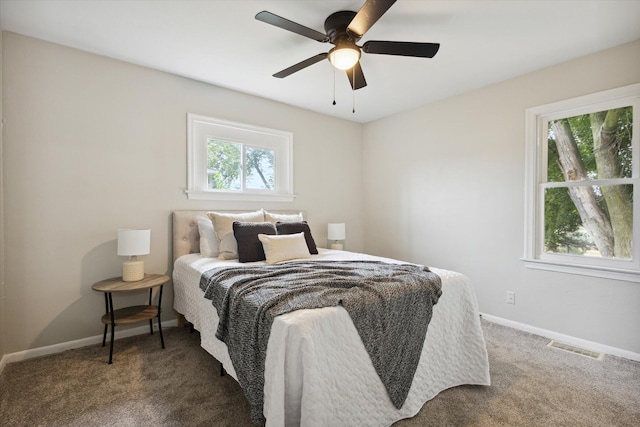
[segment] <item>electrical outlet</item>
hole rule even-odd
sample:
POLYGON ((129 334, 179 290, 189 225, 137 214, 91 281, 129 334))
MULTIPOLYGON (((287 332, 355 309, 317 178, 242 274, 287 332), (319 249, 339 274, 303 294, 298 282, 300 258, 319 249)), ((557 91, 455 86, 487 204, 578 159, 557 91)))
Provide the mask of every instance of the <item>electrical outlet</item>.
POLYGON ((515 304, 515 292, 509 291, 507 291, 506 294, 506 303, 509 304, 515 304))

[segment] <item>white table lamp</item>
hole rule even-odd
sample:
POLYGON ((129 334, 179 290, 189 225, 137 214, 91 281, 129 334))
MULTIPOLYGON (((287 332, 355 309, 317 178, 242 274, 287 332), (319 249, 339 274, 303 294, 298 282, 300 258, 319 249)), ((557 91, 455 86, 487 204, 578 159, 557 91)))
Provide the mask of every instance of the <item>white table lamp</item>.
POLYGON ((137 256, 150 254, 150 230, 132 229, 120 229, 118 232, 118 247, 117 252, 119 256, 129 256, 129 260, 123 263, 123 281, 138 281, 144 279, 144 262, 137 259, 137 256))
POLYGON ((344 246, 344 241, 346 237, 346 232, 345 223, 328 223, 328 233, 329 247, 330 249, 343 250, 344 246))

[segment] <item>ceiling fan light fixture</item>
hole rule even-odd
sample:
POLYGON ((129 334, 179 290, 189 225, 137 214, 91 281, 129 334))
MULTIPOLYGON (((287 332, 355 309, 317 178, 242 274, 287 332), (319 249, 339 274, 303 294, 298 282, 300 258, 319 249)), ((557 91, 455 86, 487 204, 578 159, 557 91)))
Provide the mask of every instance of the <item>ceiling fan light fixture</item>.
POLYGON ((350 69, 359 61, 361 53, 357 46, 337 46, 330 51, 328 56, 329 60, 335 68, 342 70, 346 70, 350 69))
POLYGON ((361 53, 428 58, 432 58, 438 51, 440 43, 402 42, 378 40, 369 40, 361 46, 356 45, 369 30, 388 10, 397 0, 366 0, 358 12, 343 10, 332 13, 324 21, 324 33, 315 30, 267 11, 262 11, 255 15, 255 19, 285 30, 322 43, 329 43, 335 46, 330 51, 318 54, 273 74, 274 78, 283 78, 302 70, 327 58, 336 70, 345 71, 353 91, 366 87, 367 83, 360 63, 361 53))

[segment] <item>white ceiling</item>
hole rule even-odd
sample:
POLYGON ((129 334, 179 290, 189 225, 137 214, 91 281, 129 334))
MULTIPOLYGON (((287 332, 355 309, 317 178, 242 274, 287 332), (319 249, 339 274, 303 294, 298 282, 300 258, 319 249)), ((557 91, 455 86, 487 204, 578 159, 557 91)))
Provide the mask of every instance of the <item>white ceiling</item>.
POLYGON ((360 41, 381 40, 439 42, 442 48, 433 59, 364 54, 360 60, 369 86, 355 92, 355 114, 352 110, 353 98, 345 72, 338 73, 335 84, 337 106, 333 106, 334 70, 328 61, 323 61, 283 79, 274 79, 273 74, 304 59, 329 50, 330 46, 255 20, 256 13, 266 10, 321 32, 325 18, 337 10, 358 11, 365 0, 317 1, 168 1, 116 1, 0 0, 0 28, 164 71, 353 121, 365 123, 447 97, 640 38, 640 0, 537 1, 511 0, 489 1, 397 1, 360 41))

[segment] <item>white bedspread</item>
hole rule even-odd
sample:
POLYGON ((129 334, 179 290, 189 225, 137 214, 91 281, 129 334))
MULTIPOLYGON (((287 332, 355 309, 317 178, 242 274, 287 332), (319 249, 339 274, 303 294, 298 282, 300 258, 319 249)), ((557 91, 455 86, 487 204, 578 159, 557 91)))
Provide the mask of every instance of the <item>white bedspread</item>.
MULTIPOLYGON (((340 307, 296 311, 277 317, 272 326, 265 364, 264 413, 268 426, 388 426, 397 420, 414 416, 426 402, 445 389, 464 384, 490 385, 489 366, 475 295, 467 278, 460 273, 429 267, 441 277, 443 294, 434 310, 425 341, 420 362, 409 394, 402 409, 395 408, 376 372, 360 338, 346 310, 340 307)), ((186 317, 201 334, 201 346, 223 364, 226 371, 237 379, 225 344, 214 337, 219 318, 210 300, 203 299, 203 293, 199 288, 200 275, 206 270, 225 265, 240 265, 237 261, 223 261, 192 254, 181 257, 175 262, 173 275, 174 289, 174 308, 186 317)), ((400 261, 349 252, 319 249, 319 255, 314 255, 312 259, 333 260, 379 260, 395 263, 400 261)))

